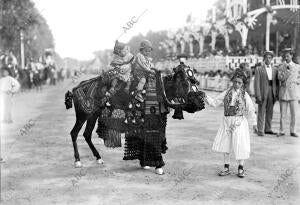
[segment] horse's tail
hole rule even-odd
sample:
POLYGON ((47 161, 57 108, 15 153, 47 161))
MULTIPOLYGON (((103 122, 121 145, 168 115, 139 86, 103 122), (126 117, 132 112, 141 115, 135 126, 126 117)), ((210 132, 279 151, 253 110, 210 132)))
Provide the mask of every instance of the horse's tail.
POLYGON ((68 90, 65 94, 65 103, 66 109, 68 109, 72 108, 72 104, 73 94, 72 92, 68 90))

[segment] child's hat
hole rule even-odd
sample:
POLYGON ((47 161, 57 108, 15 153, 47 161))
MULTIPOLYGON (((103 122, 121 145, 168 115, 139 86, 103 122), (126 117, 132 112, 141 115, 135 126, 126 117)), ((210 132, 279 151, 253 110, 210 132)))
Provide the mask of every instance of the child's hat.
POLYGON ((153 49, 151 42, 147 40, 143 40, 140 44, 140 49, 143 49, 150 48, 152 51, 153 49))
POLYGON ((118 41, 119 40, 116 40, 113 53, 117 55, 119 55, 122 50, 126 47, 126 44, 118 41))

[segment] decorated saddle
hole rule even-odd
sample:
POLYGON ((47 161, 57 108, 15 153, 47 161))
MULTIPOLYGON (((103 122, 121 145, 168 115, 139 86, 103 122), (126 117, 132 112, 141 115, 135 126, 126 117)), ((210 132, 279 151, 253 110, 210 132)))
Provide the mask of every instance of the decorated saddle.
MULTIPOLYGON (((129 95, 124 93, 122 89, 118 90, 116 94, 112 98, 110 107, 105 107, 102 111, 98 123, 98 127, 97 132, 102 139, 107 140, 111 140, 115 141, 115 139, 108 139, 107 133, 104 132, 107 130, 116 130, 123 133, 136 132, 145 128, 145 126, 149 126, 158 130, 162 127, 158 125, 149 125, 148 121, 151 121, 148 116, 155 115, 161 116, 168 112, 167 108, 164 104, 164 101, 160 91, 162 88, 157 86, 157 76, 152 75, 152 76, 148 78, 143 94, 144 102, 141 102, 135 99, 134 94, 134 89, 138 81, 133 81, 131 91, 129 95)), ((110 145, 114 147, 113 143, 110 145)))
POLYGON ((74 95, 78 96, 77 97, 76 99, 81 103, 78 103, 82 108, 85 113, 89 114, 95 111, 101 104, 101 93, 99 92, 99 88, 102 83, 102 77, 96 77, 82 82, 72 90, 74 95))

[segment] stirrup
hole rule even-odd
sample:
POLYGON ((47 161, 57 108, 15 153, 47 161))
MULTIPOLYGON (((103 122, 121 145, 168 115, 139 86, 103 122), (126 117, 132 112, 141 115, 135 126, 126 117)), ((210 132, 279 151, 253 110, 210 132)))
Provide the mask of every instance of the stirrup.
POLYGON ((144 99, 141 93, 142 92, 138 92, 135 96, 135 99, 142 103, 143 101, 144 103, 144 99))
POLYGON ((218 174, 218 176, 225 176, 231 174, 231 171, 228 169, 223 169, 225 170, 221 170, 218 174))
POLYGON ((110 98, 112 98, 105 95, 101 100, 101 106, 111 107, 109 106, 111 106, 110 102, 110 98))
POLYGON ((107 97, 111 97, 112 95, 112 93, 108 91, 105 93, 106 98, 107 97))

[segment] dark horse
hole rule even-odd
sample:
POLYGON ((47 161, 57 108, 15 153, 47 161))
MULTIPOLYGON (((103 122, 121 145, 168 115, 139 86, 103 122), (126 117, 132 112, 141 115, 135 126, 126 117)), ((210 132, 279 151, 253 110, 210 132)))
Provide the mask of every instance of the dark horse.
POLYGON ((86 81, 81 82, 77 87, 73 88, 72 92, 68 91, 65 95, 65 104, 67 109, 71 108, 73 98, 76 116, 76 122, 73 128, 70 132, 74 149, 75 167, 82 167, 77 145, 77 136, 84 123, 87 121, 86 127, 83 135, 98 163, 104 163, 100 155, 93 144, 91 138, 92 132, 98 118, 98 127, 97 132, 100 137, 104 139, 104 145, 106 140, 110 140, 120 133, 125 133, 125 149, 124 160, 139 159, 141 166, 147 166, 162 167, 164 163, 161 156, 167 150, 166 143, 165 132, 167 116, 170 108, 176 109, 173 116, 174 119, 183 119, 183 115, 182 111, 193 113, 204 109, 204 93, 198 90, 197 85, 192 69, 176 69, 173 74, 163 77, 161 72, 157 71, 153 74, 149 74, 145 87, 144 98, 144 102, 137 101, 134 96, 134 89, 138 82, 136 79, 132 81, 130 94, 124 92, 125 83, 120 81, 116 88, 117 92, 108 102, 105 94, 110 86, 110 82, 109 78, 102 76, 96 77, 86 81), (108 132, 109 130, 114 132, 108 132))

